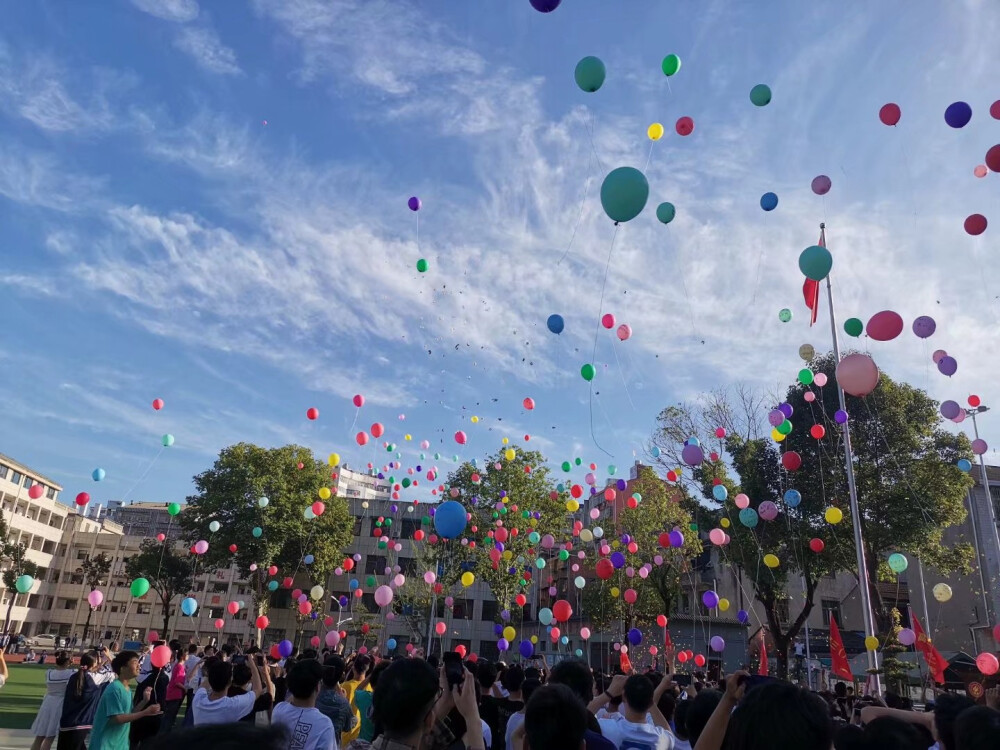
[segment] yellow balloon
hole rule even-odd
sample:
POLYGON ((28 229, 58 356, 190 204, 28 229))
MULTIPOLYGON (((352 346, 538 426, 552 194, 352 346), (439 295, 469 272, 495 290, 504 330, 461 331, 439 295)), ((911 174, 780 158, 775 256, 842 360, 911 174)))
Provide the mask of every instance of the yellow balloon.
POLYGON ((843 513, 839 508, 830 506, 825 510, 825 520, 831 524, 839 524, 843 519, 843 513))
POLYGON ((516 637, 516 630, 512 626, 508 626, 503 629, 502 635, 504 639, 505 639, 509 642, 513 642, 516 637))
POLYGON ((932 592, 935 599, 940 602, 948 602, 952 597, 952 589, 947 583, 939 583, 934 585, 932 592))
POLYGON ((864 641, 866 649, 870 651, 874 651, 878 649, 879 643, 879 639, 875 636, 866 636, 864 641))
POLYGON ((729 528, 731 524, 728 518, 724 517, 720 519, 720 525, 724 528, 729 528))
POLYGON ((611 545, 613 549, 618 549, 621 545, 620 541, 618 540, 613 540, 612 545, 611 545))
POLYGON ((617 587, 612 587, 610 590, 612 597, 616 598, 618 597, 620 593, 620 589, 617 587))
POLYGON ((774 441, 778 442, 782 442, 786 436, 778 431, 776 428, 772 428, 771 436, 774 441))
POLYGON ((508 549, 503 552, 503 559, 508 561, 512 559, 512 554, 511 550, 508 549))
POLYGON ((407 441, 411 441, 412 439, 412 435, 408 434, 407 433, 404 437, 405 440, 407 441))
POLYGON ((467 571, 461 575, 461 582, 463 586, 468 587, 472 585, 475 581, 475 577, 473 573, 467 571))
POLYGON ((718 605, 718 609, 723 612, 727 611, 730 607, 730 603, 728 599, 724 598, 720 598, 718 605))
POLYGON ((660 123, 653 123, 648 127, 647 134, 651 141, 658 141, 664 134, 664 126, 660 123))
POLYGON ((477 423, 478 423, 479 419, 478 416, 472 416, 470 421, 474 424, 477 423))
POLYGON ((683 474, 683 471, 681 467, 676 467, 674 470, 675 474, 679 477, 683 474))
POLYGON ((334 452, 330 454, 329 453, 328 462, 331 467, 335 467, 339 465, 341 459, 339 453, 334 452))
POLYGON ((588 543, 594 540, 593 533, 589 528, 585 528, 580 531, 580 538, 582 542, 588 543))
POLYGON ((774 568, 778 567, 780 563, 778 557, 772 554, 765 554, 763 560, 766 566, 770 568, 774 568))
POLYGON ((505 456, 506 460, 511 461, 515 460, 516 455, 516 451, 512 448, 508 448, 505 452, 505 456))
POLYGON ((362 508, 367 509, 369 508, 369 503, 367 500, 362 502, 362 508))
POLYGON ((505 445, 506 445, 509 443, 509 439, 506 437, 505 436, 502 440, 502 444, 505 445))
POLYGON ((537 644, 538 643, 538 639, 537 635, 532 635, 530 639, 533 644, 537 644))
POLYGON ((331 495, 331 490, 327 487, 321 487, 318 492, 319 497, 323 500, 329 499, 331 495))
POLYGON ((574 512, 578 511, 580 506, 578 501, 571 498, 566 503, 566 507, 569 512, 574 512))

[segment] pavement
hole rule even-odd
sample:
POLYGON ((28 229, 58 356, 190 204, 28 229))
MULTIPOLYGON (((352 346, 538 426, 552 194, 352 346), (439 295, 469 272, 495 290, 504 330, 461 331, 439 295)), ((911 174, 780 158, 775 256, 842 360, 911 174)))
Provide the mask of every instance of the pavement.
POLYGON ((0 729, 0 750, 25 750, 30 748, 33 741, 33 737, 30 730, 6 729, 0 729))

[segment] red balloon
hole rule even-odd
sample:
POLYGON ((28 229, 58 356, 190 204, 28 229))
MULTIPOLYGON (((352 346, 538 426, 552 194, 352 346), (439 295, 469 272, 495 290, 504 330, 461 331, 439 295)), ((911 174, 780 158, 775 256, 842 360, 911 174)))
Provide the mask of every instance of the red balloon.
POLYGON ((980 214, 971 214, 964 220, 964 229, 969 235, 976 236, 980 235, 986 230, 988 223, 986 217, 980 214))
POLYGON ((810 428, 810 433, 812 437, 818 440, 822 439, 825 435, 825 427, 820 424, 815 424, 810 428))
POLYGON ((463 644, 459 644, 454 648, 455 652, 459 654, 463 659, 467 656, 467 648, 463 644))
POLYGON ((76 496, 75 501, 77 505, 82 507, 87 504, 90 500, 89 494, 85 492, 81 492, 76 496))
POLYGON ((607 329, 612 329, 615 325, 615 319, 614 315, 610 313, 607 313, 602 316, 601 322, 603 326, 607 329))
POLYGON ((688 656, 686 652, 682 650, 677 656, 678 661, 681 663, 686 663, 688 660, 688 656))
POLYGON ((969 406, 974 408, 978 407, 981 403, 981 399, 976 395, 969 395, 968 402, 969 406))
POLYGON ((517 605, 523 607, 527 601, 526 597, 522 592, 515 597, 515 601, 517 605))
POLYGON ((237 545, 232 543, 229 547, 229 551, 232 553, 236 553, 238 549, 237 545))
POLYGON ((693 119, 687 116, 685 116, 678 119, 675 126, 676 131, 679 135, 684 136, 690 135, 694 129, 694 123, 693 119))
POLYGON ((162 409, 164 405, 164 401, 159 398, 155 398, 152 403, 152 408, 157 411, 162 409))
POLYGON ((344 558, 343 562, 341 567, 346 571, 351 571, 355 566, 355 561, 351 558, 344 558))
POLYGON ((891 126, 895 126, 899 121, 901 117, 901 111, 899 106, 894 103, 887 103, 879 110, 879 118, 884 125, 891 126))
POLYGON ((374 423, 371 427, 371 435, 376 438, 378 438, 382 436, 384 432, 384 426, 380 423, 374 423))
POLYGON ((467 440, 466 434, 462 431, 457 431, 454 436, 455 442, 458 444, 462 445, 466 444, 467 440))
POLYGON ((677 482, 678 476, 675 471, 669 470, 667 473, 667 480, 673 482, 677 482))
POLYGON ((524 409, 529 410, 533 410, 535 407, 535 403, 533 399, 527 396, 522 402, 524 409))
POLYGON ((990 148, 987 153, 984 161, 988 168, 995 172, 1000 172, 1000 143, 990 148))
POLYGON ((478 655, 474 652, 470 653, 469 653, 466 660, 472 663, 477 663, 478 661, 478 655))
POLYGON ((866 331, 869 337, 877 341, 889 341, 899 336, 903 330, 904 324, 902 317, 896 312, 890 310, 886 310, 877 313, 870 318, 866 326, 866 331))
POLYGON ((825 549, 825 544, 822 539, 814 538, 810 540, 809 546, 811 550, 815 553, 820 553, 825 549))
POLYGON ((309 420, 314 420, 318 419, 319 414, 319 410, 314 407, 310 407, 312 408, 307 409, 306 415, 309 420))
POLYGON ((706 658, 701 654, 696 654, 694 657, 694 661, 697 667, 704 667, 706 663, 706 658))
POLYGON ((419 529, 414 532, 414 537, 413 537, 415 541, 423 541, 425 537, 425 531, 419 529))
POLYGON ((996 100, 991 106, 989 111, 991 115, 994 119, 1000 120, 1000 100, 996 100))
POLYGON ((583 492, 583 488, 579 485, 574 484, 571 488, 571 496, 576 499, 578 499, 582 496, 583 492))
POLYGON ((799 469, 803 463, 801 457, 796 451, 786 451, 782 456, 781 461, 784 468, 789 471, 795 471, 799 469))
POLYGON ((664 548, 671 548, 669 532, 664 531, 660 533, 658 540, 660 546, 664 548))
POLYGON ((43 486, 37 483, 32 485, 29 489, 28 494, 31 499, 38 499, 42 496, 43 492, 43 486))
POLYGON ((282 583, 282 587, 285 588, 291 588, 293 584, 293 578, 289 577, 285 577, 282 583))
POLYGON ((256 618, 255 624, 258 629, 266 629, 269 624, 269 620, 266 616, 262 615, 256 618))
POLYGON ((367 433, 363 431, 357 433, 356 437, 356 441, 359 446, 363 446, 367 444, 369 440, 367 433))
POLYGON ((552 604, 552 612, 554 617, 557 622, 565 622, 569 620, 573 612, 573 610, 569 602, 565 600, 558 600, 552 604))
POLYGON ((666 627, 667 623, 667 619, 665 615, 661 614, 656 617, 657 626, 662 627, 666 627))
POLYGON ((596 574, 603 580, 607 580, 611 578, 614 573, 614 565, 608 558, 601 558, 596 565, 596 574))
POLYGON ((363 406, 365 402, 365 398, 359 394, 354 396, 352 400, 354 405, 359 408, 363 406))

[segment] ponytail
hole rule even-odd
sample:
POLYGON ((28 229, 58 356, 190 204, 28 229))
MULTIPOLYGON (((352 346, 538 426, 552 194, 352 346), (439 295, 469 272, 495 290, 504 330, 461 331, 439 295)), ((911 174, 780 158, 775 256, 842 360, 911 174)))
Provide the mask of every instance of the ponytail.
POLYGON ((80 667, 77 673, 74 677, 75 683, 75 693, 76 697, 81 697, 87 678, 87 673, 93 666, 96 662, 93 656, 89 653, 84 653, 80 659, 80 667))

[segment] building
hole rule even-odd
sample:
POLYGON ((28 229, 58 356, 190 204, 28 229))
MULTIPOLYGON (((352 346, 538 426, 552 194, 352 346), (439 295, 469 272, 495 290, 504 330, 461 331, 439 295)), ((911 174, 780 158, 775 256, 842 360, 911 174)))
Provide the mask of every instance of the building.
POLYGON ((162 533, 168 538, 175 539, 181 534, 181 528, 175 518, 168 513, 168 503, 142 502, 135 502, 127 504, 123 501, 110 501, 107 506, 105 514, 107 518, 121 525, 127 534, 150 538, 155 538, 162 533))

